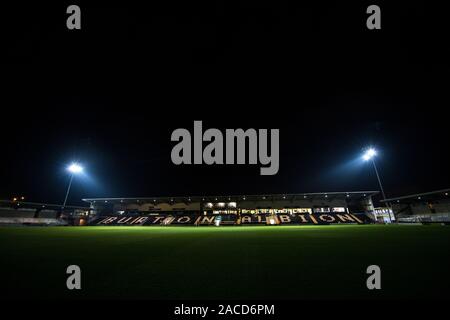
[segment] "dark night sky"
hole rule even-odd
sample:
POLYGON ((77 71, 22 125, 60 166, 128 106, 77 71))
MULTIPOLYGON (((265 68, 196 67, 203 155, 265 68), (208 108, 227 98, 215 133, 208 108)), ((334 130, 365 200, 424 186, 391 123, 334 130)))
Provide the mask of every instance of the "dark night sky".
POLYGON ((82 197, 281 193, 366 190, 378 188, 372 167, 355 161, 365 146, 374 145, 381 151, 377 160, 388 197, 449 187, 448 121, 449 55, 445 12, 425 1, 397 3, 398 7, 379 2, 382 12, 382 30, 368 31, 365 26, 367 4, 318 3, 313 5, 263 1, 246 1, 231 5, 226 0, 145 7, 128 4, 90 7, 82 1, 82 31, 68 31, 65 26, 65 4, 43 7, 18 5, 7 10, 1 20, 1 30, 6 33, 2 41, 1 133, 2 141, 0 199, 24 194, 29 200, 62 203, 69 177, 63 168, 75 158, 85 165, 88 176, 75 180, 70 202, 75 204, 82 197), (280 170, 276 176, 259 176, 259 166, 175 166, 170 161, 171 131, 181 127, 192 130, 194 120, 203 120, 204 128, 280 128, 280 170))

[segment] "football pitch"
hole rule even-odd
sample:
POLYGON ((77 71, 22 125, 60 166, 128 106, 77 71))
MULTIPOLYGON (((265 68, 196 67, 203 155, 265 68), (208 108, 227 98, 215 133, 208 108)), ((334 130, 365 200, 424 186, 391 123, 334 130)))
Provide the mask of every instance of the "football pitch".
POLYGON ((284 226, 190 227, 0 227, 1 291, 3 297, 24 298, 200 299, 278 299, 405 298, 436 298, 449 296, 450 282, 450 226, 343 225, 339 226, 284 226), (66 267, 77 264, 81 269, 81 290, 67 290, 66 285, 66 267), (368 265, 378 265, 381 269, 381 290, 368 290, 366 286, 368 265))

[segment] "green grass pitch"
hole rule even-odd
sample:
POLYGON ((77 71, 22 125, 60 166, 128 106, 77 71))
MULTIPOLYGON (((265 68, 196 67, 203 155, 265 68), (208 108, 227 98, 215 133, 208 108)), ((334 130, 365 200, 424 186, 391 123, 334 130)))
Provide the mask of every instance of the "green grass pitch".
POLYGON ((450 261, 449 254, 450 226, 343 225, 339 226, 163 227, 0 227, 1 284, 2 296, 28 298, 121 298, 144 299, 313 299, 336 298, 428 298, 448 296, 450 261), (80 265, 82 272, 82 290, 66 290, 66 267, 72 264, 80 265), (366 288, 366 267, 373 264, 381 266, 382 289, 370 291, 366 288))

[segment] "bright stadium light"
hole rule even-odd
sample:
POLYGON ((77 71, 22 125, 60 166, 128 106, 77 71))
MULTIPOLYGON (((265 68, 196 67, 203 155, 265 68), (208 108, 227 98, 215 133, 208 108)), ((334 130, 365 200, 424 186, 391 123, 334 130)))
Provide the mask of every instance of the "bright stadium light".
MULTIPOLYGON (((379 173, 374 159, 377 154, 377 150, 372 147, 366 149, 362 157, 364 161, 369 161, 370 159, 372 163, 376 174, 380 189, 382 193, 383 199, 384 200, 386 200, 386 197, 379 173)), ((389 204, 386 203, 387 206, 390 207, 389 204)))
POLYGON ((70 172, 70 179, 63 204, 63 209, 65 208, 68 197, 71 187, 74 175, 82 173, 84 169, 81 165, 75 162, 73 162, 67 167, 67 171, 70 172))
POLYGON ((81 173, 83 171, 83 167, 77 163, 72 163, 72 164, 68 166, 67 170, 73 174, 81 173))
POLYGON ((377 153, 375 149, 373 148, 368 148, 363 155, 363 160, 367 161, 371 159, 375 156, 376 156, 377 153))

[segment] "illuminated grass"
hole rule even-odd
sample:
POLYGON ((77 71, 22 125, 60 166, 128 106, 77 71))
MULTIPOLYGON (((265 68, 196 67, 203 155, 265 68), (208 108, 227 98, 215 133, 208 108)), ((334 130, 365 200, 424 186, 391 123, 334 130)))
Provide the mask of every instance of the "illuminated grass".
POLYGON ((271 298, 288 299, 307 298, 438 297, 446 294, 450 281, 447 274, 450 269, 449 254, 450 226, 374 226, 341 225, 337 226, 269 226, 208 227, 42 227, 0 228, 0 255, 2 259, 0 269, 5 277, 2 283, 3 295, 26 297, 134 298, 169 299, 236 299, 247 298, 258 299, 271 298), (82 268, 82 290, 77 292, 65 290, 66 266, 76 264, 82 268), (378 264, 382 270, 382 291, 375 292, 366 290, 366 267, 372 264, 378 264))

